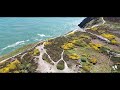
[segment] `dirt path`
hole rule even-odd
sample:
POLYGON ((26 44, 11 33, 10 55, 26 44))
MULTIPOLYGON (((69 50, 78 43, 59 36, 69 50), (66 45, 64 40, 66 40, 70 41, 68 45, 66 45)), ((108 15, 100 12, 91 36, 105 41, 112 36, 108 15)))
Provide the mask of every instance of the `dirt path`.
POLYGON ((39 58, 38 63, 38 67, 36 71, 40 73, 55 73, 53 72, 58 73, 65 73, 63 72, 67 73, 74 72, 73 70, 69 68, 67 64, 64 60, 63 58, 64 50, 61 54, 61 59, 60 59, 56 62, 53 61, 47 53, 45 49, 44 48, 44 43, 43 45, 36 47, 40 52, 40 55, 36 57, 39 58), (63 70, 59 70, 57 69, 57 65, 61 60, 64 61, 64 69, 63 70), (54 65, 51 64, 43 60, 42 57, 45 52, 48 56, 48 57, 54 65))

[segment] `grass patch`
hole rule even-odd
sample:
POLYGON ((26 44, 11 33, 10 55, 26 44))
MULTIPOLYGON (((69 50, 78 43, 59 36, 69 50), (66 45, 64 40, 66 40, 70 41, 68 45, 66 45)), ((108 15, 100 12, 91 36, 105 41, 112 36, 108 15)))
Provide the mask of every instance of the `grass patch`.
POLYGON ((60 61, 57 65, 57 69, 62 70, 64 69, 64 61, 60 61))

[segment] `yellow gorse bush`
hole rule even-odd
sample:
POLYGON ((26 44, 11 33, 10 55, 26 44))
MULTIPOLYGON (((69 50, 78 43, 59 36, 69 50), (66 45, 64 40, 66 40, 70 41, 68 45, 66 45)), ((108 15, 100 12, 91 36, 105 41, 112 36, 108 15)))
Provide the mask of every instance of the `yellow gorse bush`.
POLYGON ((82 34, 82 36, 81 34, 79 38, 82 39, 82 38, 85 39, 89 39, 90 37, 90 36, 82 34))
POLYGON ((82 66, 82 69, 86 71, 90 71, 91 70, 91 66, 89 65, 86 65, 82 66))
POLYGON ((40 53, 38 49, 34 49, 33 56, 34 54, 34 56, 39 54, 40 53))
POLYGON ((72 49, 74 46, 74 44, 72 43, 65 43, 65 44, 61 46, 64 50, 72 49))
POLYGON ((117 40, 115 38, 117 37, 111 34, 105 34, 105 33, 100 36, 102 36, 108 39, 109 39, 111 44, 118 44, 117 40))
POLYGON ((109 39, 110 40, 115 39, 115 36, 111 34, 108 34, 104 33, 100 35, 103 36, 105 38, 109 39))
POLYGON ((44 42, 44 45, 49 45, 53 43, 51 42, 48 41, 44 42))
POLYGON ((0 68, 0 73, 7 73, 12 70, 15 70, 16 69, 18 64, 20 64, 19 60, 16 60, 12 62, 5 67, 1 69, 0 68))
POLYGON ((101 47, 103 46, 100 44, 89 43, 90 46, 96 50, 100 50, 100 46, 101 47))
POLYGON ((80 56, 74 53, 74 54, 69 55, 70 60, 71 59, 76 60, 80 59, 80 56))
POLYGON ((70 43, 77 44, 75 43, 79 40, 74 39, 76 40, 69 41, 70 43))
POLYGON ((118 44, 118 43, 114 38, 112 41, 111 39, 111 44, 118 44))
POLYGON ((94 64, 98 63, 97 62, 97 60, 94 56, 94 58, 90 58, 90 62, 94 64))

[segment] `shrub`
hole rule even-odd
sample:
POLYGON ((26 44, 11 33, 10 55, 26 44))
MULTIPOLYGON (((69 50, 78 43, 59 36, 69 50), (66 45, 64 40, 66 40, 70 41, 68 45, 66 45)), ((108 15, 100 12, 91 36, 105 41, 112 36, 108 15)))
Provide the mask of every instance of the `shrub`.
POLYGON ((11 71, 12 70, 13 70, 17 69, 17 65, 20 64, 19 60, 16 60, 12 62, 5 67, 1 69, 0 68, 0 73, 7 73, 11 71))
POLYGON ((79 38, 82 39, 80 38, 86 39, 90 39, 90 36, 82 34, 82 36, 81 34, 79 38))
POLYGON ((74 45, 82 47, 85 47, 87 44, 82 40, 75 40, 71 43, 74 43, 74 45))
POLYGON ((74 54, 69 55, 70 60, 71 59, 76 60, 80 59, 80 56, 74 53, 74 54))
POLYGON ((110 40, 115 39, 115 36, 111 34, 108 34, 104 33, 100 35, 103 36, 105 38, 109 39, 110 40))
POLYGON ((97 59, 95 57, 90 59, 90 63, 96 64, 97 63, 97 59))
POLYGON ((120 62, 120 57, 116 57, 112 56, 111 59, 112 61, 116 63, 120 62))
POLYGON ((83 64, 82 69, 88 72, 91 70, 91 66, 89 65, 84 65, 83 64))
POLYGON ((85 54, 82 54, 83 57, 88 57, 86 58, 90 57, 89 54, 83 53, 85 54))
POLYGON ((87 57, 83 57, 83 56, 80 58, 82 62, 85 62, 89 59, 87 57))
POLYGON ((73 43, 65 43, 65 44, 61 46, 64 50, 66 50, 73 49, 74 45, 73 43))
POLYGON ((61 61, 57 64, 57 69, 62 70, 64 69, 64 63, 65 62, 61 61))
POLYGON ((33 54, 35 56, 39 55, 40 53, 41 52, 37 49, 34 49, 33 54))
POLYGON ((51 45, 52 43, 53 42, 46 41, 45 43, 44 41, 44 45, 51 45))
POLYGON ((107 53, 107 51, 110 51, 110 48, 103 46, 100 48, 100 51, 103 53, 107 53))
POLYGON ((109 42, 114 45, 118 44, 118 42, 114 39, 113 39, 109 42))
POLYGON ((101 50, 99 49, 103 46, 100 44, 89 43, 89 44, 92 48, 96 50, 101 50))
POLYGON ((76 44, 78 40, 74 39, 76 40, 68 41, 71 43, 76 44))

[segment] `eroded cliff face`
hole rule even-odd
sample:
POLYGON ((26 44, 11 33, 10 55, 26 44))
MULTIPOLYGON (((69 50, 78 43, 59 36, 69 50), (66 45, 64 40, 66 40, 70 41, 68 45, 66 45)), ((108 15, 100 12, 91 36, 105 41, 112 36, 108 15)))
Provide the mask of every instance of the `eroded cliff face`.
POLYGON ((0 63, 0 72, 3 73, 87 73, 85 72, 94 73, 102 73, 119 72, 120 70, 120 18, 118 17, 95 17, 91 19, 89 17, 88 20, 83 20, 82 24, 78 25, 83 28, 82 29, 74 31, 72 31, 60 37, 55 38, 40 42, 37 43, 33 46, 26 50, 26 51, 7 59, 2 60, 0 63))

